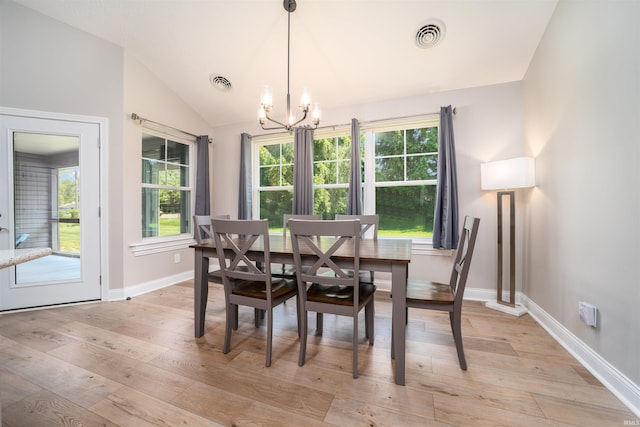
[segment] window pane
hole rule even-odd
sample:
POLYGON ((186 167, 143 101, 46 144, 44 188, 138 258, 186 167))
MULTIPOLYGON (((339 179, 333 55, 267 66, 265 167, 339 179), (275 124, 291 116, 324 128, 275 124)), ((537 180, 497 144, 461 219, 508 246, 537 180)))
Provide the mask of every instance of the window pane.
POLYGON ((286 143, 282 144, 282 163, 285 164, 293 164, 294 160, 294 152, 293 143, 286 143))
POLYGON ((142 237, 154 237, 159 235, 159 218, 160 214, 159 193, 159 189, 146 188, 142 188, 142 237))
POLYGON ((343 160, 338 162, 338 183, 343 183, 341 184, 347 183, 348 185, 350 178, 350 160, 346 160, 346 161, 343 160))
POLYGON ((161 182, 162 184, 174 187, 181 187, 188 186, 189 184, 188 167, 171 164, 167 164, 167 170, 165 175, 166 177, 164 182, 161 182))
POLYGON ((164 236, 177 235, 183 233, 189 232, 190 206, 190 191, 168 190, 164 190, 160 189, 159 194, 160 211, 159 224, 160 226, 159 235, 164 236))
POLYGON ((271 145, 264 145, 260 146, 259 155, 260 153, 260 165, 274 165, 280 163, 280 144, 273 144, 271 145))
POLYGON ((324 162, 320 162, 314 163, 314 185, 335 184, 336 182, 336 162, 322 161, 324 162))
POLYGON ((334 138, 326 138, 322 139, 314 139, 314 151, 313 156, 314 162, 326 160, 334 160, 336 157, 335 141, 334 138))
POLYGON ((336 214, 347 214, 347 206, 348 188, 316 188, 314 191, 314 214, 320 214, 326 220, 334 219, 336 214))
POLYGON ((428 128, 410 129, 406 131, 406 144, 407 154, 427 153, 431 152, 436 154, 438 150, 437 131, 437 126, 428 128))
POLYGON ((437 155, 410 156, 407 157, 407 180, 428 180, 437 179, 437 155))
POLYGON ((283 220, 284 213, 291 213, 293 204, 293 194, 292 190, 287 190, 283 191, 260 191, 260 219, 267 219, 269 224, 269 230, 273 232, 282 230, 283 220))
POLYGON ((337 155, 337 159, 351 159, 351 136, 343 136, 338 138, 338 145, 337 149, 338 151, 337 155))
POLYGON ((165 164, 163 162, 159 162, 155 160, 142 159, 142 182, 149 184, 159 184, 159 173, 161 169, 163 169, 165 164))
POLYGON ((142 133, 142 157, 151 159, 160 160, 165 160, 165 139, 151 135, 146 134, 142 133))
POLYGON ((435 193, 436 186, 423 186, 381 187, 376 188, 376 212, 379 216, 379 235, 386 236, 410 236, 423 238, 432 237, 435 193))
POLYGON ((282 168, 282 181, 281 185, 286 186, 293 185, 293 172, 294 168, 293 165, 283 165, 282 168))
POLYGON ((181 164, 186 165, 189 161, 189 154, 188 156, 189 147, 185 144, 180 143, 173 141, 167 140, 167 161, 169 162, 181 164))
POLYGON ((401 129, 400 130, 392 131, 377 133, 375 135, 375 156, 379 156, 400 155, 404 154, 404 133, 401 129))
POLYGON ((376 182, 393 181, 404 181, 404 163, 402 157, 396 157, 392 158, 382 158, 376 160, 376 182))
POLYGON ((260 167, 260 186, 263 187, 276 186, 280 186, 280 166, 274 166, 272 167, 260 167))

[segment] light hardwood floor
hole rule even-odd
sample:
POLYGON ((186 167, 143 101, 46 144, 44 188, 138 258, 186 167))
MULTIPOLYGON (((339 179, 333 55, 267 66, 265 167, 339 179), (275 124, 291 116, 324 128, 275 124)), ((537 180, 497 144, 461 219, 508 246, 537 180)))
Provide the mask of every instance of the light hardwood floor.
MULTIPOLYGON (((463 310, 463 333, 469 371, 460 370, 446 314, 419 310, 410 311, 407 338, 407 386, 394 385, 390 355, 391 305, 388 295, 380 293, 376 300, 375 345, 369 348, 364 337, 364 317, 361 322, 359 379, 351 378, 351 319, 326 315, 324 337, 309 336, 306 365, 297 366, 298 344, 294 302, 276 308, 272 367, 264 368, 265 327, 254 329, 252 309, 240 308, 240 327, 232 336, 232 350, 228 355, 221 354, 224 326, 223 294, 219 285, 210 285, 205 337, 193 338, 193 283, 189 281, 125 301, 62 307, 36 311, 0 315, 0 387, 2 426, 180 426, 243 425, 438 426, 458 425, 517 426, 541 425, 610 426, 637 425, 638 419, 527 315, 517 318, 487 309, 480 302, 465 302, 463 310)), ((310 335, 316 320, 310 318, 310 335)))

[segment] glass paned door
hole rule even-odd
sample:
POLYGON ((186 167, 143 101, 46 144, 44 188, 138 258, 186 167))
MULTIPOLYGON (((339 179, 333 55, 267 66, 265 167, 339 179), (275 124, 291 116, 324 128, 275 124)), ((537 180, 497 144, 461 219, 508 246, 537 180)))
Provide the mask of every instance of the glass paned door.
POLYGON ((0 310, 35 307, 72 302, 95 300, 101 298, 100 231, 99 206, 100 197, 99 124, 8 115, 0 115, 0 164, 5 165, 0 172, 0 224, 6 231, 0 235, 0 249, 15 250, 34 248, 51 248, 51 255, 0 270, 0 310))

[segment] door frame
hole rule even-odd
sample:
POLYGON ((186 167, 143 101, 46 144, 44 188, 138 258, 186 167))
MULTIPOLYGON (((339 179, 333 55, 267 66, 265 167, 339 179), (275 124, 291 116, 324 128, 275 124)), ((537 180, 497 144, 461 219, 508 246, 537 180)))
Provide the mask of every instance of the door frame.
MULTIPOLYGON (((37 119, 78 122, 98 125, 99 131, 99 153, 100 157, 99 190, 99 205, 100 213, 99 217, 100 229, 100 258, 101 280, 101 301, 109 301, 109 243, 108 238, 109 234, 108 225, 110 222, 108 219, 108 180, 106 176, 108 173, 108 118, 104 117, 51 112, 35 110, 13 108, 0 106, 0 115, 4 115, 37 119)), ((14 311, 22 311, 18 309, 14 311)))

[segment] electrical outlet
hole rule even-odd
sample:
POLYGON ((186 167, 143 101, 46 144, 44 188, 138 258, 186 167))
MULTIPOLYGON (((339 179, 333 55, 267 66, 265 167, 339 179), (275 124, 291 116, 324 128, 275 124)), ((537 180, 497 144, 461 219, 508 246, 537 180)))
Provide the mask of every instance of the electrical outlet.
POLYGON ((174 254, 174 263, 180 263, 181 261, 181 255, 179 253, 175 253, 177 254, 174 254))
POLYGON ((579 302, 579 316, 581 321, 589 326, 596 327, 597 325, 597 308, 591 304, 584 302, 579 302))

